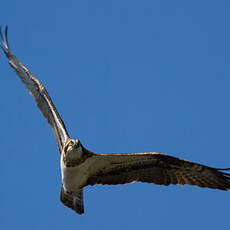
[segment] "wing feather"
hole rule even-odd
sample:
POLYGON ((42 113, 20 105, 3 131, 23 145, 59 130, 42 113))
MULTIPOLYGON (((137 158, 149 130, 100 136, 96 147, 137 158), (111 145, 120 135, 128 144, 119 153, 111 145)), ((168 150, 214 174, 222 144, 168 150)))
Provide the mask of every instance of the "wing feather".
POLYGON ((230 169, 220 169, 208 167, 207 166, 170 156, 154 152, 152 153, 122 154, 96 154, 94 162, 95 169, 87 181, 87 185, 102 184, 121 184, 130 183, 135 181, 153 183, 160 185, 180 184, 185 186, 185 184, 224 190, 230 190, 230 174, 221 171, 230 170, 230 169))
POLYGON ((0 36, 1 40, 0 42, 0 46, 6 55, 9 61, 9 63, 20 78, 25 85, 36 102, 40 110, 49 123, 52 127, 57 141, 60 153, 61 153, 63 147, 69 138, 69 136, 65 127, 64 123, 61 118, 50 97, 44 86, 32 75, 29 71, 12 53, 9 47, 7 39, 7 26, 5 30, 5 35, 4 37, 0 28, 0 36))

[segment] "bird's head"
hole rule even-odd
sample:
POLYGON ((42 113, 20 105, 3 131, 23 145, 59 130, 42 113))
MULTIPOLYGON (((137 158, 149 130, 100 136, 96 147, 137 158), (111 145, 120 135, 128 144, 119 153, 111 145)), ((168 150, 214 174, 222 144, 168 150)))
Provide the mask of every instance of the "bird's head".
POLYGON ((72 160, 77 160, 81 158, 83 154, 83 147, 80 141, 76 139, 71 139, 66 145, 64 149, 64 156, 66 157, 67 161, 72 160))

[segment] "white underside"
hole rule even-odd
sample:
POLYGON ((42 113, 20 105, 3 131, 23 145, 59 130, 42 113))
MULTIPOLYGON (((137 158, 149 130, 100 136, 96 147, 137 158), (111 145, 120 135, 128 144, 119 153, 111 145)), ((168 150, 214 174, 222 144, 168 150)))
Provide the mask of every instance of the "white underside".
POLYGON ((84 186, 89 176, 91 169, 93 161, 92 157, 88 159, 78 166, 72 167, 66 167, 63 161, 63 155, 61 156, 61 160, 60 162, 61 166, 62 182, 65 190, 73 192, 77 191, 83 186, 84 186))

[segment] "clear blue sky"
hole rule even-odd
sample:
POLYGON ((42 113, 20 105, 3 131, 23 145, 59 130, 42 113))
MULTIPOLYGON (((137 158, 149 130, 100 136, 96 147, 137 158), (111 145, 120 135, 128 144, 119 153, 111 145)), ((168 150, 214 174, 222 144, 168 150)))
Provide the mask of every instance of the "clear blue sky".
MULTIPOLYGON (((9 25, 9 40, 11 48, 16 55, 46 87, 67 126, 71 137, 80 139, 85 146, 96 153, 158 151, 215 167, 230 167, 230 1, 151 1, 122 0, 110 1, 106 0, 90 1, 45 1, 15 0, 1 2, 0 25, 9 25)), ((95 186, 85 188, 85 215, 80 216, 63 206, 59 199, 61 180, 59 165, 59 155, 53 132, 39 111, 29 93, 9 66, 5 57, 0 54, 0 72, 1 154, 0 229, 7 229, 75 229, 178 229, 229 229, 229 218, 230 192, 225 192, 188 186, 176 186, 162 187, 150 184, 135 183, 121 186, 95 186)))

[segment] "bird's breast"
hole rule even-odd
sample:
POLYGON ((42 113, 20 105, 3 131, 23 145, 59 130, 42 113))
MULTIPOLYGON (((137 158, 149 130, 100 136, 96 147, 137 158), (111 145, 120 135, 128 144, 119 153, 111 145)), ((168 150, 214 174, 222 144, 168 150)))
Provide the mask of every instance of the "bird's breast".
POLYGON ((64 162, 63 157, 63 155, 62 154, 61 161, 61 166, 62 182, 64 186, 65 189, 72 192, 77 191, 78 191, 78 189, 84 186, 88 178, 89 173, 88 175, 89 162, 87 161, 84 162, 78 165, 71 167, 67 167, 64 162))

